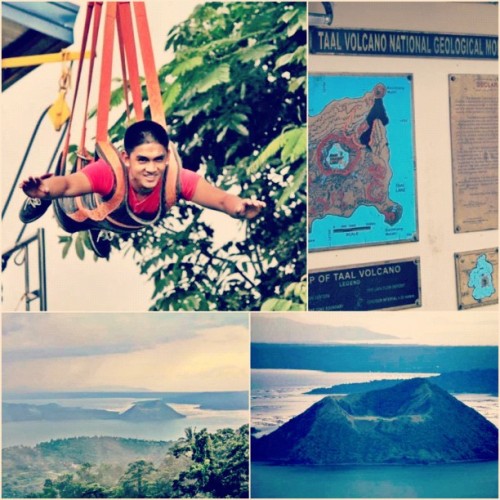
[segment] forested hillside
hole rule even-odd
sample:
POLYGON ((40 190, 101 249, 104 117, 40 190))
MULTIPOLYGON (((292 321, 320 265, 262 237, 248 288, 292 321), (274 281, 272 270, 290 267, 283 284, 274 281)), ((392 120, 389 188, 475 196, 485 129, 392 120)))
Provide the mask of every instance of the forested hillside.
POLYGON ((206 431, 187 428, 184 437, 174 442, 165 442, 105 437, 60 439, 40 444, 33 448, 21 446, 3 449, 2 466, 2 497, 8 498, 108 498, 223 497, 242 498, 248 496, 248 425, 237 429, 223 429, 211 434, 206 431))

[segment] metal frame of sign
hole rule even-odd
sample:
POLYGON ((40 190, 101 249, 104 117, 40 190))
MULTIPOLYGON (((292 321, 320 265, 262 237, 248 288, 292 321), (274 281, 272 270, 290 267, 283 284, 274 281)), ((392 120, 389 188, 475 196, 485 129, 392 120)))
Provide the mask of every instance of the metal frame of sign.
MULTIPOLYGON (((498 304, 498 247, 494 248, 483 249, 471 251, 454 253, 456 278, 457 303, 459 311, 460 310, 496 304, 498 304), (496 260, 496 264, 492 265, 491 283, 492 293, 489 298, 484 299, 471 297, 470 289, 475 288, 468 285, 470 279, 470 270, 463 268, 462 264, 464 264, 466 258, 473 255, 478 257, 492 253, 496 260), (469 274, 467 281, 461 279, 465 273, 469 274)), ((476 279, 482 279, 480 276, 476 279)))
MULTIPOLYGON (((411 137, 412 157, 411 166, 408 166, 408 170, 412 177, 414 198, 411 209, 413 213, 413 220, 415 227, 412 235, 401 239, 392 239, 354 243, 350 244, 334 245, 325 246, 321 248, 311 248, 309 241, 311 234, 309 231, 310 222, 309 199, 309 184, 308 187, 308 207, 307 216, 308 238, 308 252, 317 252, 346 249, 370 246, 415 242, 419 241, 418 197, 417 184, 417 168, 414 116, 414 112, 415 108, 414 104, 413 75, 406 73, 345 73, 316 72, 308 74, 308 77, 329 77, 338 78, 342 77, 383 79, 400 78, 406 77, 410 82, 410 115, 408 118, 411 128, 411 137)), ((308 174, 310 171, 311 154, 308 147, 308 174)), ((346 217, 345 221, 345 226, 352 225, 346 217)), ((345 96, 345 98, 357 99, 355 97, 345 96)), ((308 140, 309 138, 310 130, 308 125, 308 140)), ((309 93, 308 102, 312 99, 309 93)), ((310 119, 308 106, 308 121, 310 119)), ((339 227, 338 231, 343 231, 339 227)))
MULTIPOLYGON (((420 261, 419 257, 408 258, 359 264, 325 268, 309 271, 308 280, 309 289, 308 306, 308 311, 359 311, 382 310, 398 310, 418 307, 422 307, 420 261), (334 282, 339 282, 338 288, 345 288, 349 298, 355 299, 364 306, 360 308, 348 308, 336 307, 334 302, 331 308, 311 308, 311 280, 320 275, 323 275, 323 284, 334 282), (397 285, 400 290, 404 288, 406 280, 402 280, 398 283, 380 282, 385 274, 389 276, 401 272, 401 264, 414 265, 416 282, 414 288, 417 292, 411 295, 416 300, 404 304, 385 307, 366 307, 366 300, 377 300, 381 304, 390 302, 391 297, 384 297, 384 293, 393 293, 394 285, 397 285), (356 298, 356 292, 353 292, 353 287, 357 287, 360 294, 364 291, 358 282, 363 279, 373 279, 376 286, 372 287, 371 291, 380 293, 379 298, 374 295, 372 299, 365 296, 356 298), (385 267, 392 272, 378 272, 385 267)), ((407 296, 406 300, 412 298, 407 296)))

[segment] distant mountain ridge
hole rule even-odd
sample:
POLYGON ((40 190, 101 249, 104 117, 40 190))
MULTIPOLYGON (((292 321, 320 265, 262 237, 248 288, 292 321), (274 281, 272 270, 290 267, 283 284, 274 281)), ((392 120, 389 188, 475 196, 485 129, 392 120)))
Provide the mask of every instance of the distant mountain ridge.
POLYGON ((42 405, 38 405, 18 403, 2 403, 2 416, 3 422, 38 421, 42 420, 47 421, 80 420, 113 420, 139 421, 152 420, 150 421, 167 420, 185 418, 185 416, 173 410, 170 406, 158 400, 133 403, 131 408, 123 412, 119 412, 106 410, 88 409, 76 407, 68 407, 53 403, 42 405))
POLYGON ((486 369, 498 369, 498 346, 438 346, 416 345, 342 345, 282 344, 251 343, 251 361, 253 369, 279 369, 320 370, 330 372, 365 372, 370 371, 381 372, 440 373, 465 370, 486 369))
MULTIPOLYGON (((498 397, 498 370, 490 369, 486 370, 477 370, 450 372, 439 375, 426 378, 429 381, 447 391, 454 394, 467 393, 490 394, 498 397)), ((403 381, 403 379, 384 379, 375 381, 360 383, 353 383, 339 384, 326 388, 315 388, 305 394, 350 394, 374 390, 389 388, 403 381)))
POLYGON ((487 460, 498 460, 498 428, 474 410, 460 402, 441 388, 423 379, 417 378, 402 382, 390 388, 350 395, 339 399, 330 396, 326 397, 270 434, 252 442, 253 459, 307 464, 416 464, 487 460))
POLYGON ((61 392, 20 392, 10 393, 6 391, 3 394, 3 400, 13 399, 22 401, 24 399, 71 399, 98 398, 102 399, 115 398, 144 399, 159 399, 168 404, 186 404, 199 405, 201 409, 217 410, 244 410, 248 409, 249 403, 249 391, 175 392, 141 391, 83 391, 61 392))
POLYGON ((334 343, 350 341, 356 341, 358 342, 376 340, 384 340, 389 341, 397 338, 392 335, 375 332, 362 327, 330 326, 332 325, 304 323, 289 319, 264 316, 252 316, 252 336, 256 342, 266 342, 266 338, 272 338, 274 343, 286 343, 291 342, 296 344, 298 339, 308 339, 309 345, 315 341, 334 343))

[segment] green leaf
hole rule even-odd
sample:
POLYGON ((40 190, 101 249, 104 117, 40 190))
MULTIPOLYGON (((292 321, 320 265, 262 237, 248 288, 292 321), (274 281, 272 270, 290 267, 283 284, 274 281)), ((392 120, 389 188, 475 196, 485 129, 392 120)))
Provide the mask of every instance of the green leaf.
POLYGON ((305 85, 306 78, 304 77, 300 77, 298 78, 291 78, 288 85, 288 91, 292 93, 294 93, 305 85))
POLYGON ((306 48, 305 46, 299 46, 293 53, 292 58, 292 62, 297 63, 301 63, 305 64, 307 55, 306 48))
POLYGON ((231 127, 232 128, 237 131, 240 135, 247 136, 251 135, 250 134, 248 130, 244 125, 240 124, 237 124, 231 127))
POLYGON ((75 247, 76 253, 79 259, 83 261, 85 253, 84 246, 82 240, 82 234, 78 232, 75 242, 75 247))
POLYGON ((305 184, 307 173, 307 167, 305 163, 301 165, 294 175, 293 183, 286 187, 282 193, 276 204, 278 208, 282 206, 287 202, 290 197, 292 193, 297 193, 305 184))
POLYGON ((233 113, 231 116, 231 121, 240 123, 248 121, 248 116, 242 113, 233 113))
POLYGON ((216 138, 216 141, 219 143, 223 140, 226 134, 229 127, 227 126, 225 126, 219 133, 216 138))
POLYGON ((277 69, 288 64, 292 61, 293 55, 294 54, 288 53, 278 58, 275 64, 275 69, 277 69))
POLYGON ((171 109, 180 95, 182 91, 182 87, 179 82, 175 81, 175 82, 167 86, 167 88, 163 91, 162 96, 162 100, 164 108, 167 111, 171 109))
POLYGON ((273 52, 277 50, 277 48, 275 45, 267 44, 263 44, 261 45, 256 45, 252 47, 245 50, 240 50, 238 53, 238 57, 240 61, 244 63, 257 61, 264 58, 268 56, 273 52))
POLYGON ((290 130, 287 134, 287 139, 283 147, 281 155, 281 159, 283 163, 292 163, 302 156, 306 154, 307 138, 307 131, 305 126, 300 128, 290 130))
POLYGON ((224 83, 228 83, 230 80, 230 66, 227 64, 220 64, 198 82, 195 84, 193 89, 195 92, 202 93, 206 92, 211 89, 215 86, 224 83))
POLYGON ((190 71, 202 65, 204 60, 202 56, 196 56, 181 62, 178 62, 170 74, 173 76, 181 76, 190 71))
MULTIPOLYGON (((62 253, 62 257, 65 258, 67 257, 70 247, 71 247, 72 239, 71 237, 68 237, 65 242, 62 253)), ((63 239, 59 240, 62 241, 62 240, 63 239)))
POLYGON ((283 134, 275 138, 270 142, 253 162, 251 166, 248 169, 248 173, 251 174, 257 172, 261 167, 267 163, 269 159, 276 155, 281 149, 284 143, 284 138, 283 134))
POLYGON ((288 23, 297 15, 297 11, 291 9, 287 11, 281 16, 281 20, 286 23, 288 23))
POLYGON ((262 306, 261 311, 288 311, 292 309, 293 305, 293 301, 282 299, 272 298, 265 301, 262 306))
POLYGON ((299 127, 287 131, 272 140, 264 149, 249 168, 248 173, 255 173, 282 149, 286 148, 286 153, 282 153, 281 160, 283 163, 292 162, 302 155, 305 155, 306 149, 306 127, 299 127))
POLYGON ((293 303, 290 310, 293 311, 306 311, 306 306, 305 304, 301 304, 293 303))
POLYGON ((118 88, 112 91, 110 97, 110 108, 116 107, 124 101, 124 94, 123 87, 118 87, 118 88))

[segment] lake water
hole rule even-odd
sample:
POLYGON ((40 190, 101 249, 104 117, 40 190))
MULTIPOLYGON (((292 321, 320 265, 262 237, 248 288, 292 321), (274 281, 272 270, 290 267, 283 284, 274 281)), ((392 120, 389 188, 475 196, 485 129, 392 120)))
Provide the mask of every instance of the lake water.
MULTIPOLYGON (((251 496, 257 498, 493 498, 498 498, 498 462, 489 462, 439 465, 368 466, 289 466, 253 462, 251 466, 251 496)), ((301 413, 325 395, 307 395, 303 393, 318 387, 329 387, 336 384, 386 379, 405 379, 435 375, 422 373, 334 373, 304 370, 293 370, 253 369, 252 374, 252 392, 251 396, 252 418, 252 427, 258 430, 256 436, 269 433, 293 417, 301 413)), ((455 397, 473 408, 498 426, 498 398, 485 394, 462 394, 455 397)))
POLYGON ((498 462, 482 462, 477 463, 418 466, 303 466, 286 466, 251 463, 251 498, 498 498, 498 462))
MULTIPOLYGON (((236 428, 249 423, 249 412, 245 410, 227 411, 201 410, 197 405, 169 404, 173 408, 187 418, 163 422, 128 422, 116 420, 81 420, 52 422, 46 421, 11 422, 2 424, 2 448, 18 445, 33 446, 39 443, 53 439, 66 438, 80 436, 106 436, 130 438, 153 440, 174 440, 184 435, 184 430, 188 427, 194 427, 198 430, 204 428, 211 432, 227 427, 236 428)), ((33 400, 5 400, 5 402, 17 403, 38 404, 56 403, 64 406, 121 411, 128 409, 131 405, 140 399, 120 398, 81 398, 83 399, 33 400)))

